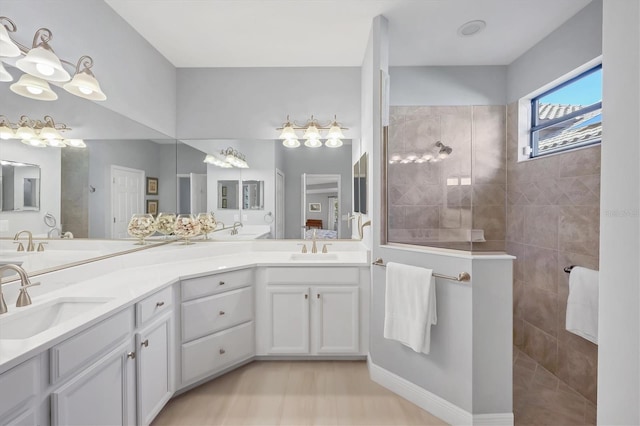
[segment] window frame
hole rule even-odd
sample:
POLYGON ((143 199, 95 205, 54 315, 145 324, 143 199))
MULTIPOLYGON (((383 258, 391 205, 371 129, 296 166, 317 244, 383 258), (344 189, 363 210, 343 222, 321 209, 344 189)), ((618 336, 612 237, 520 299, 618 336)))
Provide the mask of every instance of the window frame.
POLYGON ((542 124, 539 124, 538 108, 540 99, 569 85, 589 75, 602 69, 601 63, 560 84, 532 98, 530 102, 531 112, 529 135, 529 149, 530 147, 529 158, 531 159, 593 145, 601 143, 602 138, 582 143, 573 144, 565 147, 554 149, 544 153, 540 153, 538 149, 538 144, 534 140, 535 134, 544 129, 566 121, 570 121, 576 117, 584 115, 594 111, 602 109, 602 101, 593 104, 581 109, 557 118, 552 119, 542 124))

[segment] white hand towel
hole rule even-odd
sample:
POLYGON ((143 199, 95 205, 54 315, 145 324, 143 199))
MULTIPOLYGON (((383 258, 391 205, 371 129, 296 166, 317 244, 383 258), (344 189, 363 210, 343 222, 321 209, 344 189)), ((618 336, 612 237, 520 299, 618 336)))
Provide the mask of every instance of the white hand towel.
POLYGON ((387 263, 386 278, 384 338, 396 340, 416 351, 428 354, 430 350, 430 343, 431 325, 437 324, 435 283, 432 275, 433 271, 429 269, 393 263, 387 263))
POLYGON ((571 332, 588 340, 597 345, 598 333, 598 282, 599 272, 593 270, 581 267, 574 267, 570 273, 569 282, 569 294, 567 303, 566 320, 566 329, 571 332))

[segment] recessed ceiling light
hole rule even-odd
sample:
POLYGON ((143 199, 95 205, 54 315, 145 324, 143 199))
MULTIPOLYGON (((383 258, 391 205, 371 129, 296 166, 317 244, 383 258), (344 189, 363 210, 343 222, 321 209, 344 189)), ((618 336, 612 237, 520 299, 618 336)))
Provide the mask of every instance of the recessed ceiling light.
POLYGON ((457 32, 459 36, 466 37, 472 36, 478 33, 483 30, 486 26, 486 22, 482 20, 474 20, 465 23, 458 28, 457 32))

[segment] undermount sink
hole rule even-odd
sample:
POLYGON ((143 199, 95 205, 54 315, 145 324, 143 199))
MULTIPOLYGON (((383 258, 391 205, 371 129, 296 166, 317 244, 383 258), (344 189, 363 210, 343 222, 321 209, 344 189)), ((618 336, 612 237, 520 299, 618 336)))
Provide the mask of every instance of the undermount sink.
MULTIPOLYGON (((22 312, 18 312, 5 318, 0 317, 0 340, 11 340, 28 339, 51 328, 84 314, 98 307, 113 299, 110 298, 90 298, 66 297, 53 300, 37 307, 27 308, 22 312)), ((13 309, 23 309, 14 307, 13 309)))
POLYGON ((337 254, 333 253, 293 253, 290 258, 291 260, 300 261, 318 261, 337 260, 338 258, 337 254))

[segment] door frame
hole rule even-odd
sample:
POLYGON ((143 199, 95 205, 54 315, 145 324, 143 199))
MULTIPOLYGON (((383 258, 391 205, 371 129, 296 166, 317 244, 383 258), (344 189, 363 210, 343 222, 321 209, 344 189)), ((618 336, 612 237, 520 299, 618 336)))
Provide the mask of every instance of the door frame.
POLYGON ((142 196, 140 203, 141 208, 144 208, 145 190, 145 182, 146 172, 143 170, 120 166, 111 164, 110 171, 109 181, 111 197, 110 200, 110 209, 111 215, 107 218, 108 224, 107 228, 110 230, 109 234, 111 238, 114 238, 115 228, 115 224, 114 220, 116 216, 114 208, 115 206, 115 171, 121 171, 139 174, 141 176, 140 183, 140 189, 142 196))
POLYGON ((280 169, 276 168, 275 173, 275 214, 274 235, 275 239, 285 238, 285 228, 284 224, 285 222, 286 198, 285 200, 286 195, 285 188, 286 188, 285 179, 285 174, 280 169), (282 187, 280 193, 278 191, 278 176, 282 176, 282 187), (282 226, 278 227, 278 221, 281 216, 282 222, 282 226), (280 210, 280 200, 282 207, 280 210))

